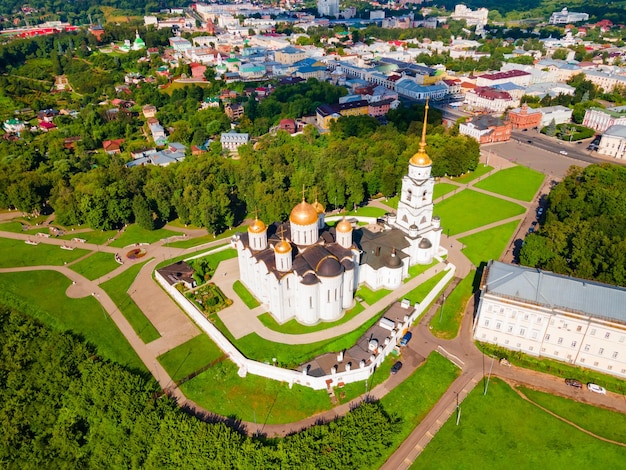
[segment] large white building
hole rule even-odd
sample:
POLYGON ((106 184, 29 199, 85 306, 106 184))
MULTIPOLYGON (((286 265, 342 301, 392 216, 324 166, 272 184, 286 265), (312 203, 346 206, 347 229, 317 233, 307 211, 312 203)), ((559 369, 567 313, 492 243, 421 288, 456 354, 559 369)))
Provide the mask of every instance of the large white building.
POLYGON ((452 13, 451 18, 457 20, 465 20, 468 26, 485 26, 488 21, 488 16, 489 10, 485 8, 478 8, 477 10, 473 10, 462 4, 457 4, 455 7, 454 13, 452 13))
POLYGON ((596 370, 620 377, 626 377, 626 289, 531 268, 491 261, 484 272, 481 287, 481 296, 474 324, 474 339, 531 355, 545 357, 596 370))
POLYGON ((339 0, 318 0, 317 3, 318 14, 321 16, 332 17, 337 18, 339 15, 339 0))
POLYGON ((397 289, 408 275, 408 267, 415 264, 429 264, 439 252, 441 229, 438 217, 433 217, 433 197, 434 179, 431 175, 432 162, 425 151, 425 124, 418 153, 410 159, 408 173, 402 180, 402 189, 397 215, 388 217, 387 224, 356 228, 345 218, 334 227, 328 227, 325 222, 324 207, 316 201, 310 205, 304 199, 292 209, 288 223, 275 223, 269 226, 257 219, 248 228, 247 232, 236 234, 231 241, 237 250, 241 281, 281 324, 294 318, 302 324, 312 325, 322 321, 335 321, 354 305, 354 293, 361 283, 372 289, 397 289))
POLYGON ((619 159, 626 159, 626 125, 614 125, 607 129, 602 136, 597 150, 599 154, 610 156, 619 159))
POLYGON ((550 17, 549 22, 551 24, 565 24, 586 21, 589 19, 589 14, 585 13, 569 12, 567 8, 563 8, 560 12, 553 12, 550 17))
POLYGON ((598 132, 602 133, 612 126, 617 125, 626 125, 626 106, 617 107, 604 109, 605 108, 587 108, 583 121, 583 125, 591 128, 598 132))

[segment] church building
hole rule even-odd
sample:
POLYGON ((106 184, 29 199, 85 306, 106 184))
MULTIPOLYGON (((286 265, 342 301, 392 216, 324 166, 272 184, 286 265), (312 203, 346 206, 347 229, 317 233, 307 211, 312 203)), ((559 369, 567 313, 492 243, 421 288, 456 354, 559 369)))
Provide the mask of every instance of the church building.
POLYGON ((287 223, 276 222, 268 226, 257 218, 248 228, 247 232, 236 234, 231 241, 237 250, 241 281, 261 303, 265 304, 279 324, 294 319, 305 325, 313 325, 321 321, 335 321, 354 305, 354 294, 359 285, 363 284, 374 290, 383 288, 392 290, 401 286, 408 273, 409 267, 415 264, 430 264, 439 253, 441 230, 439 218, 433 216, 433 198, 434 179, 431 175, 432 162, 425 151, 427 104, 419 151, 409 161, 408 174, 403 177, 401 195, 396 216, 388 216, 386 223, 355 228, 345 217, 332 228, 325 223, 324 208, 317 200, 311 205, 304 199, 292 209, 287 223))

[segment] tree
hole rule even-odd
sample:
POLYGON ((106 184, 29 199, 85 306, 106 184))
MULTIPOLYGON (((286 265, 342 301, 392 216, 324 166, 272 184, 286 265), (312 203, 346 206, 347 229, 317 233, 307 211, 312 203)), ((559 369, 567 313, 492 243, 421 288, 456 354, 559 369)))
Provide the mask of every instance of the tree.
POLYGON ((556 124, 555 119, 552 119, 550 123, 546 127, 545 131, 546 135, 550 136, 552 137, 556 135, 556 124))
POLYGON ((141 228, 148 230, 154 230, 155 226, 154 222, 153 213, 148 204, 148 203, 143 195, 138 195, 134 197, 132 205, 135 221, 141 228))

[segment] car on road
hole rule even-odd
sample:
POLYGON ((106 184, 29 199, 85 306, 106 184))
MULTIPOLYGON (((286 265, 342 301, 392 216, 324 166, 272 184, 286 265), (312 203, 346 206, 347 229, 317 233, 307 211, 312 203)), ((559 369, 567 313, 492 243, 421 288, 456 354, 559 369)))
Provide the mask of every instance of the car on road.
POLYGON ((544 208, 543 207, 539 207, 537 210, 537 215, 540 216, 543 214, 544 210, 544 208))
POLYGON ((564 150, 559 151, 559 153, 563 155, 568 155, 568 152, 564 150))
POLYGON ((606 394, 606 390, 605 388, 594 383, 588 383, 587 385, 587 389, 590 391, 601 394, 605 395, 606 394))
POLYGON ((532 140, 528 140, 527 142, 528 144, 532 144, 533 143, 532 140))
POLYGON ((394 375, 402 368, 402 362, 398 361, 391 367, 390 372, 393 376, 394 375))
POLYGON ((530 224, 534 227, 539 223, 536 221, 534 221, 530 224))
POLYGON ((576 379, 568 378, 564 380, 566 385, 574 387, 580 389, 582 388, 582 383, 576 379))
POLYGON ((408 344, 412 337, 412 333, 411 332, 407 332, 401 339, 400 342, 400 346, 405 346, 408 344))

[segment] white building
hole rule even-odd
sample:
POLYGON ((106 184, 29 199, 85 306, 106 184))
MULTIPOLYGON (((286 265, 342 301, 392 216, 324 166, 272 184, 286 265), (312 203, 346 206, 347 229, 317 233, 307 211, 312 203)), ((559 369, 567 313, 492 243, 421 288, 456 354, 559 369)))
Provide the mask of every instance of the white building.
POLYGON ((574 23, 588 20, 590 16, 586 13, 569 12, 567 8, 563 8, 560 12, 553 12, 550 17, 549 22, 551 24, 563 24, 574 23))
POLYGON ((585 78, 600 88, 602 88, 605 92, 610 93, 617 87, 626 88, 626 76, 603 72, 598 70, 590 70, 584 72, 585 78))
POLYGON ((332 17, 337 18, 339 15, 339 0, 318 0, 317 3, 318 14, 321 16, 332 17))
POLYGON ((573 110, 567 107, 559 105, 547 107, 538 108, 542 115, 542 118, 540 122, 540 127, 544 127, 550 124, 553 120, 557 124, 562 124, 571 122, 571 119, 573 110))
POLYGON ((619 377, 626 377, 626 289, 530 268, 491 261, 484 273, 481 288, 481 296, 474 324, 474 339, 531 355, 545 357, 596 370, 619 377))
POLYGON ((614 125, 607 129, 602 136, 597 150, 599 154, 610 156, 618 159, 622 159, 626 158, 626 125, 614 125))
POLYGON ((493 87, 497 85, 501 85, 507 83, 513 83, 513 84, 526 87, 530 85, 532 77, 530 73, 523 70, 515 69, 505 71, 487 74, 484 74, 478 77, 476 81, 476 86, 481 87, 493 87))
POLYGON ((585 113, 583 124, 585 126, 591 128, 600 133, 605 132, 610 127, 616 125, 626 125, 626 106, 617 107, 604 109, 600 108, 588 108, 585 113))
POLYGON ((513 99, 509 93, 504 91, 500 91, 489 87, 477 87, 474 89, 468 90, 465 96, 465 101, 464 101, 468 108, 478 111, 486 111, 494 113, 503 113, 510 108, 517 108, 520 104, 520 99, 513 99))
POLYGON ((237 250, 241 280, 260 302, 264 304, 280 324, 295 318, 301 324, 311 325, 323 321, 335 321, 354 305, 354 294, 359 284, 365 284, 372 289, 397 289, 408 275, 409 266, 416 264, 429 264, 439 252, 441 229, 439 219, 433 216, 433 198, 434 178, 430 175, 432 162, 425 151, 425 125, 419 150, 410 160, 408 174, 402 179, 402 191, 396 217, 390 216, 384 226, 378 224, 354 229, 351 222, 344 218, 336 227, 329 228, 325 223, 324 208, 320 203, 309 204, 304 199, 292 209, 288 223, 275 223, 268 227, 257 218, 247 232, 235 235, 231 241, 237 250))
POLYGON ((236 151, 241 145, 246 145, 249 141, 249 133, 238 133, 234 131, 229 131, 231 132, 221 134, 220 142, 224 150, 236 151))
POLYGON ((454 13, 452 13, 451 18, 457 20, 465 20, 468 26, 485 26, 487 23, 489 10, 485 8, 478 8, 477 10, 473 10, 462 4, 457 4, 455 7, 454 13))

